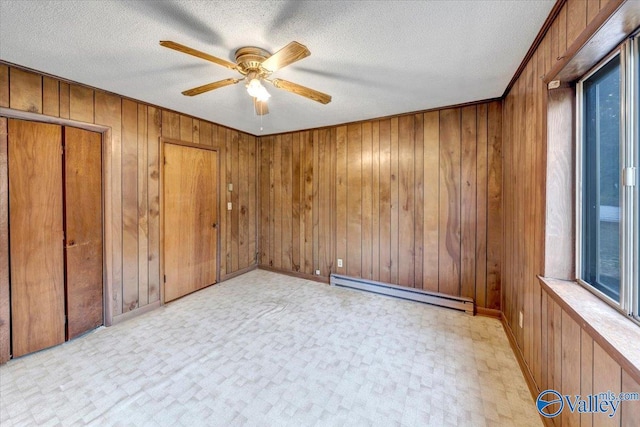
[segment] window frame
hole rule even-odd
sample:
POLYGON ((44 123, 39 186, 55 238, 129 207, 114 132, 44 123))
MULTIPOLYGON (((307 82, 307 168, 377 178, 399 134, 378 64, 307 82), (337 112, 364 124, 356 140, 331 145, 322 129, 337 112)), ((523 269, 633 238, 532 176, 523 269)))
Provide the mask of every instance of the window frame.
POLYGON ((638 178, 639 152, 638 142, 640 101, 638 80, 640 79, 640 36, 636 33, 628 38, 619 45, 576 82, 575 159, 576 168, 575 183, 575 237, 575 274, 577 282, 614 308, 640 324, 640 284, 638 279, 640 272, 639 246, 640 224, 638 219, 640 194, 638 178), (619 192, 620 202, 619 241, 620 265, 620 303, 614 300, 602 291, 583 279, 583 254, 585 213, 583 204, 585 191, 583 183, 585 147, 584 82, 618 57, 620 61, 620 160, 620 188, 619 192), (635 173, 635 182, 633 186, 624 185, 623 178, 627 168, 633 168, 635 173))

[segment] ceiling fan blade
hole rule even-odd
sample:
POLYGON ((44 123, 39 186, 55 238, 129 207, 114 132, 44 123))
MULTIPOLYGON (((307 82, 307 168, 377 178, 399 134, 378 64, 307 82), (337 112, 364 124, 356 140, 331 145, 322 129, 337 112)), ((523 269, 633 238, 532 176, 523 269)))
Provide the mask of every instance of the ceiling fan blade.
POLYGON ((266 101, 261 101, 254 97, 253 99, 254 101, 254 105, 255 111, 257 115, 264 115, 269 113, 268 106, 266 101))
POLYGON ((266 80, 269 81, 276 87, 308 98, 321 103, 324 104, 331 102, 331 96, 315 90, 299 85, 295 83, 280 79, 266 80))
POLYGON ((241 79, 228 78, 228 79, 223 80, 211 83, 201 86, 187 90, 182 92, 183 95, 188 96, 194 96, 229 85, 238 83, 241 79))
POLYGON ((236 64, 200 51, 191 48, 181 44, 171 41, 160 41, 160 45, 177 51, 195 56, 201 58, 230 69, 236 70, 236 64))
POLYGON ((270 72, 274 72, 290 64, 300 60, 310 55, 310 52, 307 47, 295 41, 293 41, 262 62, 261 66, 270 72))

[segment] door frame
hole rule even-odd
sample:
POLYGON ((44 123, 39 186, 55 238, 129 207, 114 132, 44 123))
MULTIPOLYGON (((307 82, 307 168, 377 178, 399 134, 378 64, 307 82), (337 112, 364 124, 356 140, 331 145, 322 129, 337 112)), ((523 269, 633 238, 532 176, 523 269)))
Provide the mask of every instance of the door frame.
POLYGON ((220 252, 221 240, 220 226, 222 219, 221 215, 220 194, 220 149, 216 147, 202 145, 170 138, 160 137, 159 161, 160 165, 160 169, 159 186, 161 190, 159 192, 159 202, 160 210, 159 214, 160 230, 160 276, 161 280, 160 293, 160 303, 164 306, 165 288, 165 256, 164 233, 165 226, 164 221, 164 187, 165 163, 164 159, 165 153, 165 144, 169 144, 199 149, 216 152, 216 173, 218 180, 218 184, 216 190, 216 195, 218 230, 216 234, 216 271, 215 275, 216 279, 216 283, 220 283, 220 262, 221 256, 220 252))
MULTIPOLYGON (((102 187, 101 192, 102 214, 103 252, 103 326, 109 326, 113 325, 113 285, 113 262, 111 256, 113 249, 113 228, 110 220, 112 213, 112 198, 105 195, 111 194, 111 179, 112 175, 111 168, 112 132, 111 127, 44 115, 7 108, 0 107, 0 117, 12 119, 74 127, 101 134, 102 168, 102 187)), ((8 262, 8 260, 1 259, 0 262, 8 262)))

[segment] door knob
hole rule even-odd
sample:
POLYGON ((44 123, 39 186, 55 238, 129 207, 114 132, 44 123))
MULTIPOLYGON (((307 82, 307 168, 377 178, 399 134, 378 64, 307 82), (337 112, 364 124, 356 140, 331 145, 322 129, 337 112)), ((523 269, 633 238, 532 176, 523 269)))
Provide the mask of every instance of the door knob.
POLYGON ((212 228, 217 228, 217 223, 213 223, 212 226, 212 228))

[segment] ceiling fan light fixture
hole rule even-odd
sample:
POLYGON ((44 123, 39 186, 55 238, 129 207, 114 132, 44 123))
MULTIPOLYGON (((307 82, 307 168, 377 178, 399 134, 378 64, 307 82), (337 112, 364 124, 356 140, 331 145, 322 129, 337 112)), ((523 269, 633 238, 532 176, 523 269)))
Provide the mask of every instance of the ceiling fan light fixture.
POLYGON ((249 95, 263 102, 268 100, 271 95, 267 92, 266 88, 262 85, 259 79, 253 77, 247 85, 247 91, 249 95))

